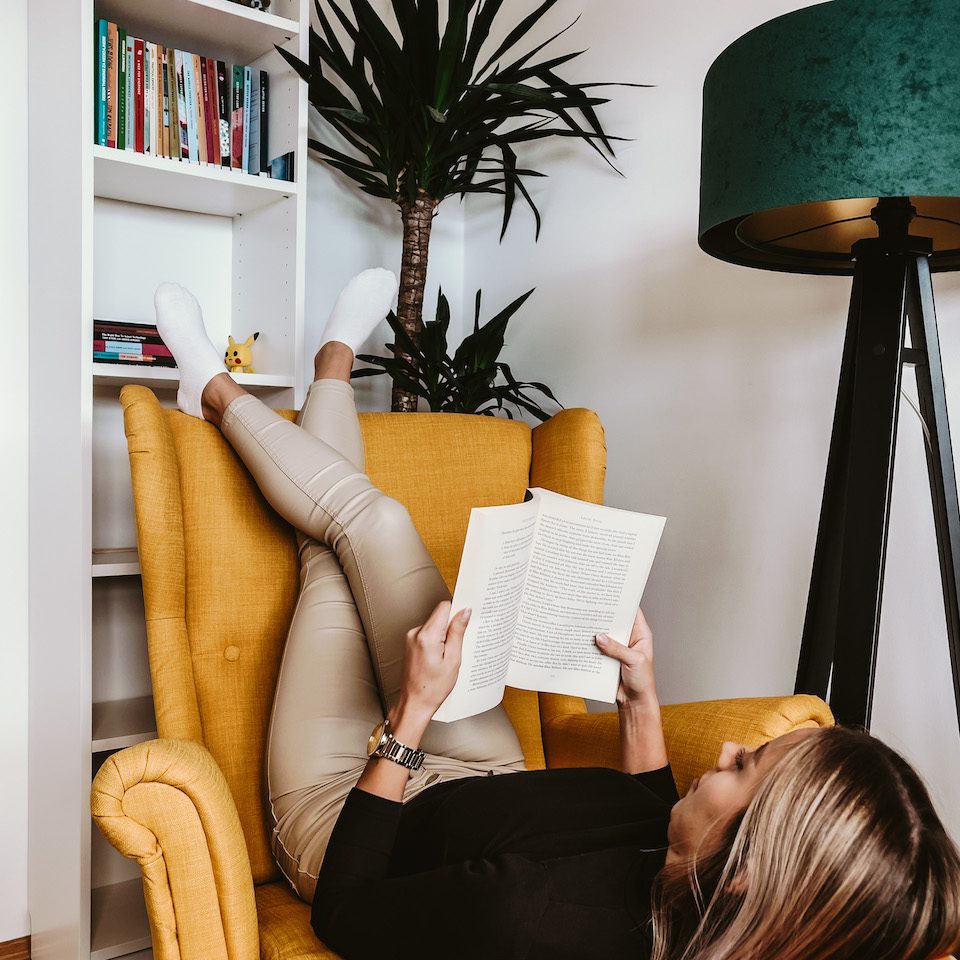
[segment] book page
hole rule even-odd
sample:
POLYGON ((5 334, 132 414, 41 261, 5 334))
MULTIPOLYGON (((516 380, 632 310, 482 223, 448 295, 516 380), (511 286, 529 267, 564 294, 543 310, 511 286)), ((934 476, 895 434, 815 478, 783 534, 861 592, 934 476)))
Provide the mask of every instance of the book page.
POLYGON ((519 688, 574 695, 609 702, 614 701, 619 680, 619 663, 599 652, 592 637, 602 631, 626 645, 665 522, 664 518, 592 504, 537 488, 533 489, 541 507, 506 683, 519 688))
POLYGON ((450 722, 494 708, 502 700, 506 676, 537 519, 538 503, 536 498, 523 503, 472 509, 451 607, 451 617, 465 607, 471 607, 473 612, 464 637, 463 656, 457 684, 434 716, 435 720, 450 722))

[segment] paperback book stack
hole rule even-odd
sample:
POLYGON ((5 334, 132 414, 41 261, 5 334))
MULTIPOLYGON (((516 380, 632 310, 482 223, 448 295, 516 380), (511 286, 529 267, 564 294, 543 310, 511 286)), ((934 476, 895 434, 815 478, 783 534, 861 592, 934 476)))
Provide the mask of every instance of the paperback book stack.
POLYGON ((100 19, 95 30, 96 50, 95 142, 100 145, 185 162, 222 167, 255 175, 271 175, 268 135, 269 104, 269 76, 265 71, 204 56, 133 37, 115 23, 100 19))
POLYGON ((170 350, 162 341, 155 325, 125 321, 94 319, 94 330, 93 357, 95 362, 104 362, 145 366, 175 368, 176 364, 170 350))

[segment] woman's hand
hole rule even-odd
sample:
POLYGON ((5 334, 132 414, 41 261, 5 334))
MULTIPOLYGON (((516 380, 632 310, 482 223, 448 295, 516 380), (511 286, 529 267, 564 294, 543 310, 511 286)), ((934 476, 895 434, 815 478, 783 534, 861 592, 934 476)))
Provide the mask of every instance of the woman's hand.
POLYGON ((425 623, 407 632, 401 689, 401 697, 409 708, 430 718, 444 701, 456 683, 461 661, 463 637, 472 611, 468 609, 462 610, 450 621, 451 601, 440 602, 425 623))
POLYGON ((639 608, 626 647, 604 634, 597 635, 595 641, 600 651, 621 663, 620 681, 616 697, 618 707, 637 706, 658 706, 653 665, 653 633, 639 608))

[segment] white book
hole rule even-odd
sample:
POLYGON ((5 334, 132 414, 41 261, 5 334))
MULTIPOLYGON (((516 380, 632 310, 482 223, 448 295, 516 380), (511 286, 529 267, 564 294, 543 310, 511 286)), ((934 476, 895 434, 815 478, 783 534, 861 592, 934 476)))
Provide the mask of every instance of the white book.
POLYGON ((472 509, 451 608, 451 617, 467 606, 474 611, 465 633, 461 666, 456 685, 433 718, 447 723, 490 710, 502 701, 505 686, 614 702, 619 681, 620 663, 602 654, 592 638, 602 631, 626 645, 665 523, 665 518, 585 502, 541 488, 531 488, 524 503, 472 509))
POLYGON ((196 79, 194 71, 193 57, 190 53, 183 55, 182 60, 184 83, 184 89, 185 109, 187 120, 188 157, 190 162, 199 164, 198 127, 196 109, 196 79))

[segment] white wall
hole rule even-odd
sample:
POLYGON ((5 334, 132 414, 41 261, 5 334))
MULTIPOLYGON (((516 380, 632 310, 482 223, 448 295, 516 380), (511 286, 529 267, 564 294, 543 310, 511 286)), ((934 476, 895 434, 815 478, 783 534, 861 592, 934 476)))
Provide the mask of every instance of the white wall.
MULTIPOLYGON (((17 162, 8 164, 0 185, 0 288, 3 292, 3 336, 9 352, 0 385, 0 408, 6 411, 3 435, 5 466, 0 475, 0 497, 4 505, 4 533, 0 547, 0 608, 3 612, 3 627, 0 636, 0 768, 3 772, 3 790, 0 794, 0 943, 29 934, 26 879, 27 863, 27 596, 26 567, 27 545, 27 422, 25 399, 27 395, 26 341, 28 336, 27 313, 27 168, 21 151, 27 135, 26 98, 17 95, 7 98, 4 113, 10 143, 19 145, 17 162)), ((7 0, 4 6, 4 29, 0 34, 0 56, 9 77, 23 77, 26 72, 26 0, 7 0)))
MULTIPOLYGON (((498 246, 500 207, 494 198, 472 196, 467 203, 465 291, 482 286, 490 309, 536 285, 536 295, 512 322, 504 355, 521 379, 547 381, 566 405, 597 409, 607 430, 607 503, 670 518, 642 605, 656 632, 660 691, 665 701, 792 692, 817 526, 850 285, 849 279, 794 276, 736 267, 710 258, 697 245, 702 81, 713 59, 738 36, 768 19, 811 4, 802 0, 746 0, 726 5, 697 0, 596 0, 588 4, 564 0, 539 32, 542 41, 583 10, 579 24, 556 44, 557 53, 589 48, 563 75, 578 81, 614 80, 657 84, 656 89, 612 89, 600 114, 609 132, 635 138, 618 148, 622 180, 586 147, 569 141, 522 152, 519 160, 550 175, 532 184, 545 220, 540 242, 534 245, 532 219, 519 207, 503 244, 498 246)), ((960 742, 950 680, 931 515, 920 434, 912 411, 902 416, 873 729, 918 764, 955 836, 960 838, 960 742)), ((946 373, 960 444, 960 283, 947 274, 935 278, 946 373)))

